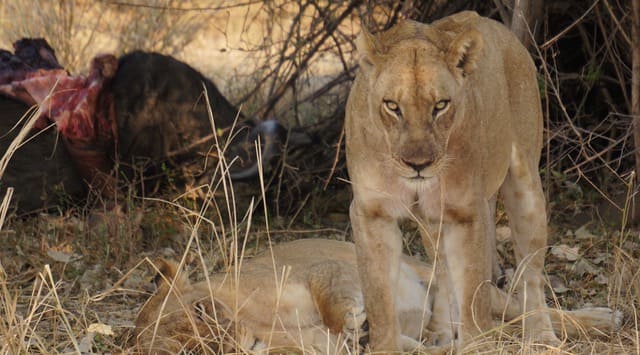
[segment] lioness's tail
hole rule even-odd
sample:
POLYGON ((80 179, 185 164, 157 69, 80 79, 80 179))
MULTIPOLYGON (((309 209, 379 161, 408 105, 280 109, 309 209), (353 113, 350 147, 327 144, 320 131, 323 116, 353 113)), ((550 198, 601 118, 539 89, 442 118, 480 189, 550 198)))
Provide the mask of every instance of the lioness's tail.
MULTIPOLYGON (((622 322, 622 312, 613 310, 607 307, 587 307, 572 311, 550 308, 548 310, 555 333, 559 335, 566 333, 569 337, 577 337, 583 334, 606 334, 612 330, 618 330, 622 322)), ((522 310, 516 297, 510 295, 495 287, 491 287, 492 310, 493 316, 498 319, 502 319, 506 321, 514 320, 522 315, 522 310)))

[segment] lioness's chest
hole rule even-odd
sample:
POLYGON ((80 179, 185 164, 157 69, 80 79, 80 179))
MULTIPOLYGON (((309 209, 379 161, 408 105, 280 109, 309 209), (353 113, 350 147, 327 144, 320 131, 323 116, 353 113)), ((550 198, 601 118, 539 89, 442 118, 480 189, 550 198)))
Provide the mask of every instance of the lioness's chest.
POLYGON ((364 201, 370 211, 380 211, 384 215, 397 219, 419 219, 425 222, 438 222, 442 220, 456 220, 457 216, 452 212, 472 210, 473 202, 483 199, 483 192, 478 183, 479 176, 475 176, 471 173, 463 174, 459 172, 421 179, 409 179, 398 175, 391 169, 385 168, 384 164, 370 164, 366 178, 360 175, 358 181, 354 181, 354 194, 358 200, 364 201))
POLYGON ((381 179, 371 188, 367 192, 370 201, 377 200, 379 208, 385 210, 386 214, 398 218, 406 218, 419 217, 424 219, 428 219, 439 216, 441 210, 443 198, 444 197, 439 178, 427 179, 412 181, 399 177, 391 177, 388 179, 381 179))

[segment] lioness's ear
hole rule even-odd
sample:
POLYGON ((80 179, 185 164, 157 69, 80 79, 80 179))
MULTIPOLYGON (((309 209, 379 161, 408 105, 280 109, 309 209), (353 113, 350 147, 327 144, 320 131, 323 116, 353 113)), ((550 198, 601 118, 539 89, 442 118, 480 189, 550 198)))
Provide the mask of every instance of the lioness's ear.
POLYGON ((360 55, 359 63, 362 70, 368 70, 375 66, 376 59, 379 54, 377 46, 377 42, 375 36, 363 28, 361 34, 357 37, 356 42, 356 47, 360 55))
POLYGON ((472 73, 477 68, 477 60, 484 44, 480 33, 474 30, 469 30, 457 36, 450 46, 447 55, 447 59, 451 70, 459 72, 463 77, 472 73))

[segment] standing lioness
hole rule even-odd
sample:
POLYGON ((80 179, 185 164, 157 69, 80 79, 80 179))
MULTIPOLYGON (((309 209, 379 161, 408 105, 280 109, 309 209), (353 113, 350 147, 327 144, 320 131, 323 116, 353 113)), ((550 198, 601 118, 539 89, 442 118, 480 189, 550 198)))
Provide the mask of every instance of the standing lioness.
POLYGON ((383 33, 372 35, 365 32, 358 39, 360 69, 350 93, 346 114, 347 163, 354 194, 350 211, 367 314, 371 326, 370 341, 375 350, 399 350, 398 318, 394 308, 401 250, 401 236, 397 220, 410 217, 420 223, 424 247, 430 252, 437 249, 438 267, 448 269, 438 281, 439 285, 448 285, 453 296, 447 297, 447 287, 440 287, 436 302, 449 302, 454 308, 449 319, 434 320, 458 326, 448 334, 463 342, 490 326, 490 310, 487 284, 491 279, 494 232, 495 197, 500 190, 509 217, 514 238, 516 259, 525 268, 517 288, 525 310, 533 314, 526 319, 525 332, 537 340, 549 343, 557 342, 546 310, 542 275, 547 234, 545 204, 538 169, 542 140, 542 117, 534 65, 528 53, 515 37, 501 24, 471 12, 462 12, 427 25, 409 21, 403 22, 383 33))

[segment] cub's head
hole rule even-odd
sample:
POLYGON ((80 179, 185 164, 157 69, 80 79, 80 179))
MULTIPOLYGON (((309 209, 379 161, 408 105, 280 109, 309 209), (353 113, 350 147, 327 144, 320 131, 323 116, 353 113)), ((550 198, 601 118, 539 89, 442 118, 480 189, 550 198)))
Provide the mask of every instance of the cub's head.
POLYGON ((252 332, 234 319, 234 315, 230 308, 211 295, 215 287, 202 284, 191 285, 184 273, 179 273, 176 262, 159 259, 153 263, 158 273, 156 277, 157 291, 145 304, 140 311, 135 323, 134 340, 137 347, 145 353, 174 354, 182 351, 204 353, 224 353, 240 351, 253 350, 262 344, 254 337, 252 332))
POLYGON ((384 142, 378 142, 385 154, 389 154, 394 168, 402 177, 420 180, 438 175, 447 164, 447 143, 451 132, 458 124, 467 109, 474 109, 465 107, 465 93, 466 81, 476 67, 476 61, 482 46, 482 39, 479 33, 471 30, 457 35, 440 31, 426 25, 406 20, 386 32, 375 35, 363 32, 357 40, 357 49, 361 53, 359 79, 367 88, 367 106, 361 114, 370 118, 359 123, 383 131, 384 142))

